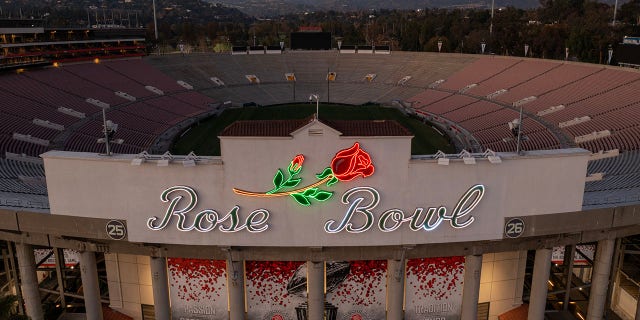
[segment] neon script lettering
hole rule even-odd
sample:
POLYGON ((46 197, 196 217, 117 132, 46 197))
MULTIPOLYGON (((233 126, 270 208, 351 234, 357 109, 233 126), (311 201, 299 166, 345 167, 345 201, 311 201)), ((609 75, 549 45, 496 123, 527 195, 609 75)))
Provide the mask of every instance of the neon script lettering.
MULTIPOLYGON (((324 225, 324 231, 331 234, 345 231, 349 233, 361 233, 370 230, 376 223, 376 216, 378 229, 383 232, 392 232, 398 230, 403 224, 408 223, 410 231, 432 231, 439 227, 446 220, 453 229, 461 229, 469 226, 476 220, 471 214, 483 198, 485 191, 484 185, 477 184, 471 187, 462 195, 453 209, 449 210, 444 206, 423 208, 418 206, 410 215, 398 208, 388 209, 379 214, 374 211, 380 201, 380 194, 375 188, 364 186, 356 187, 348 190, 342 195, 341 202, 347 206, 347 210, 340 220, 327 220, 324 225)), ((268 230, 270 213, 267 209, 255 209, 246 218, 242 219, 239 206, 234 206, 227 214, 223 215, 212 209, 205 209, 195 214, 191 213, 197 204, 198 196, 193 188, 185 186, 175 186, 165 190, 161 195, 161 201, 169 204, 162 218, 153 216, 147 220, 147 228, 156 231, 165 229, 174 219, 176 227, 179 231, 188 231, 209 232, 217 230, 221 232, 231 233, 245 230, 252 233, 259 233, 268 230)))
MULTIPOLYGON (((485 186, 477 184, 468 189, 459 200, 454 208, 450 213, 445 206, 424 208, 418 207, 411 215, 407 215, 400 209, 390 209, 380 213, 378 221, 378 229, 383 232, 391 232, 396 230, 403 224, 409 221, 409 228, 413 231, 430 231, 436 229, 444 221, 449 221, 450 226, 456 229, 465 228, 472 224, 476 220, 470 214, 480 202, 484 194, 485 186)), ((328 233, 336 233, 344 231, 351 233, 359 233, 367 231, 374 225, 376 215, 372 210, 379 204, 380 196, 377 190, 371 187, 355 187, 345 192, 342 197, 342 203, 348 205, 348 209, 340 222, 336 220, 330 220, 325 223, 324 230, 328 233), (357 226, 351 221, 355 219, 365 221, 357 226)))
POLYGON ((192 188, 185 186, 174 186, 164 191, 161 195, 161 201, 170 203, 162 219, 155 217, 147 219, 147 227, 152 230, 161 230, 167 227, 174 216, 177 217, 176 228, 180 231, 190 231, 195 230, 199 232, 208 232, 213 231, 217 227, 219 231, 227 233, 237 232, 246 229, 248 232, 255 233, 266 231, 268 228, 269 211, 265 209, 257 209, 252 212, 241 223, 238 206, 234 206, 226 215, 221 216, 215 210, 207 209, 203 210, 196 214, 194 219, 190 223, 187 214, 197 205, 197 194, 192 188))

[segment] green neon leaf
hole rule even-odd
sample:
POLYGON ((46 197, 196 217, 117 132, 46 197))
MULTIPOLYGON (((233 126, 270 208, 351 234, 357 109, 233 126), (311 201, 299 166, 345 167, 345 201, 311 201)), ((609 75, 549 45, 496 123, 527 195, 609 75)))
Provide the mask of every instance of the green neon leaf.
POLYGON ((323 179, 332 174, 332 171, 330 167, 326 167, 321 174, 316 174, 316 177, 319 179, 323 179))
POLYGON ((310 188, 306 190, 303 193, 304 196, 313 196, 318 190, 318 188, 310 188))
POLYGON ((319 190, 319 191, 315 193, 312 197, 317 200, 320 201, 324 201, 330 198, 333 194, 333 192, 323 191, 325 190, 319 190))
POLYGON ((328 181, 326 185, 329 186, 331 186, 339 181, 335 176, 333 178, 328 181))
POLYGON ((286 187, 291 188, 295 187, 300 183, 302 179, 298 178, 294 179, 290 179, 284 182, 282 186, 282 187, 286 187))
POLYGON ((311 204, 307 197, 302 194, 298 193, 294 193, 290 195, 295 199, 295 201, 304 206, 308 206, 311 204))
POLYGON ((278 169, 273 179, 273 183, 275 187, 275 189, 278 189, 282 187, 283 179, 284 181, 284 176, 281 170, 279 169, 278 169))

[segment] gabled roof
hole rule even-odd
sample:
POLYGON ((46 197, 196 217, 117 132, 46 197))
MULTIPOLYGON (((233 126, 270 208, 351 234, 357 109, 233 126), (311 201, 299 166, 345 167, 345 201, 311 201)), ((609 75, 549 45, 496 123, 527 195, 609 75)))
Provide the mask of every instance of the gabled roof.
POLYGON ((411 132, 394 120, 316 120, 312 118, 288 120, 261 120, 237 121, 226 127, 218 136, 253 137, 288 137, 295 131, 315 121, 319 121, 324 124, 342 133, 342 136, 414 136, 411 132))

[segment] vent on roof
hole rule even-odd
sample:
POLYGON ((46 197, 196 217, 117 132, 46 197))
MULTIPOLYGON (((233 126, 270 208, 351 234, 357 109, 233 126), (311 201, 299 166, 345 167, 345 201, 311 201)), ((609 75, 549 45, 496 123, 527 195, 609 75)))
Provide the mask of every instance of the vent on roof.
POLYGON ((311 136, 322 136, 323 134, 323 129, 321 128, 312 128, 308 130, 308 135, 311 136))

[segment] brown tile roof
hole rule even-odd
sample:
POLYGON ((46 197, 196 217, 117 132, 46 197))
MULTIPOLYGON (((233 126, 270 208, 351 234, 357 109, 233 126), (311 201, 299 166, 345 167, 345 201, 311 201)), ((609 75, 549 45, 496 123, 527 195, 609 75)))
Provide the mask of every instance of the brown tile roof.
MULTIPOLYGON (((296 130, 304 126, 314 119, 307 117, 306 119, 286 120, 266 120, 236 121, 224 129, 219 135, 225 136, 264 137, 286 137, 296 130)), ((321 122, 342 133, 343 136, 412 136, 413 134, 397 122, 393 120, 321 120, 321 122)))
POLYGON ((225 128, 219 135, 222 136, 235 136, 268 137, 283 137, 290 136, 291 132, 292 132, 307 124, 311 120, 305 119, 298 119, 296 120, 262 120, 236 121, 225 128))
POLYGON ((131 317, 116 311, 112 309, 106 305, 102 305, 103 316, 104 320, 133 320, 133 318, 131 317))
POLYGON ((504 313, 498 316, 498 320, 527 320, 528 318, 528 312, 529 304, 522 304, 522 305, 504 313))
POLYGON ((345 136, 412 136, 413 134, 408 130, 397 122, 393 120, 322 120, 322 122, 342 133, 345 136))

